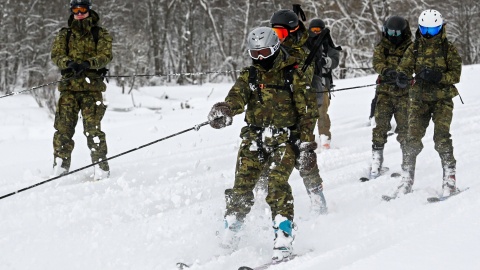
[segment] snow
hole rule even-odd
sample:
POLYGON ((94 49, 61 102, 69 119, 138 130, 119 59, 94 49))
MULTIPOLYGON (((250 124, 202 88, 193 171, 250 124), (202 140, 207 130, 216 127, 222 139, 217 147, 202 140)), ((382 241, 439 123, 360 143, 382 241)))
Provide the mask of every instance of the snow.
MULTIPOLYGON (((257 265, 269 261, 272 251, 273 229, 264 193, 258 192, 256 202, 247 220, 238 251, 230 254, 219 248, 216 232, 223 228, 224 190, 233 186, 235 164, 243 116, 235 116, 232 126, 219 130, 204 126, 197 131, 192 130, 114 159, 110 161, 111 178, 97 182, 91 181, 92 167, 0 200, 0 269, 176 269, 176 262, 195 264, 189 269, 204 270, 236 269, 242 265, 257 265)), ((480 244, 480 185, 476 169, 480 160, 480 115, 477 110, 480 106, 480 65, 464 66, 461 81, 458 85, 464 104, 456 96, 452 131, 457 167, 458 186, 469 190, 444 202, 428 205, 426 198, 441 192, 442 172, 439 158, 433 146, 431 124, 423 141, 425 147, 418 159, 414 193, 390 202, 383 202, 380 196, 393 191, 399 179, 389 179, 389 174, 363 184, 357 180, 366 172, 371 154, 371 128, 367 124, 374 87, 359 88, 335 93, 329 112, 332 122, 333 139, 329 150, 318 150, 318 162, 325 185, 325 194, 329 207, 329 215, 313 217, 308 214, 310 201, 298 172, 294 171, 290 178, 295 200, 295 222, 298 228, 294 247, 297 253, 304 254, 287 263, 275 266, 271 270, 292 269, 306 270, 332 269, 478 269, 480 244)), ((195 86, 145 87, 122 96, 120 87, 110 84, 105 95, 109 106, 102 125, 107 137, 110 157, 193 127, 206 121, 211 105, 224 99, 232 83, 195 86)), ((53 164, 53 119, 26 94, 0 99, 0 196, 47 180, 53 164)), ((76 143, 71 170, 91 164, 80 120, 74 138, 76 143)), ((400 170, 401 154, 398 143, 392 135, 385 148, 385 165, 393 172, 400 170)), ((361 78, 336 81, 337 89, 374 83, 375 75, 361 78)))

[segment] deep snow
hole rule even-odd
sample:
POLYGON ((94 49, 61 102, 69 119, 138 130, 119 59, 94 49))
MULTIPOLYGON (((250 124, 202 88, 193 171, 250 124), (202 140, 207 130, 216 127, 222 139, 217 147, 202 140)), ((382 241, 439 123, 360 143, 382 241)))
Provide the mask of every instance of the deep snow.
MULTIPOLYGON (((176 269, 175 262, 182 261, 195 264, 191 269, 234 269, 245 264, 254 266, 268 261, 271 254, 273 234, 268 207, 261 192, 248 219, 239 250, 230 255, 219 248, 216 232, 223 227, 224 189, 233 186, 236 155, 240 141, 238 136, 243 123, 243 116, 235 116, 232 126, 218 131, 206 126, 109 161, 112 173, 110 179, 98 182, 89 180, 92 168, 0 200, 0 269, 176 269)), ((290 178, 295 199, 296 251, 305 255, 270 269, 476 269, 480 263, 480 207, 479 184, 476 170, 480 160, 480 115, 477 110, 480 106, 480 65, 464 66, 461 81, 458 86, 465 105, 456 96, 452 131, 457 167, 458 186, 469 190, 444 202, 428 205, 426 198, 440 192, 442 172, 439 158, 433 147, 432 122, 423 141, 426 146, 418 158, 414 193, 390 202, 383 202, 380 196, 393 190, 399 180, 384 176, 363 184, 357 180, 366 170, 371 153, 371 127, 367 126, 370 104, 375 88, 369 87, 334 93, 330 110, 333 137, 332 149, 319 151, 319 164, 325 183, 325 194, 330 210, 327 216, 313 217, 309 216, 309 200, 298 172, 294 171, 290 178)), ((134 109, 131 95, 120 95, 121 89, 111 83, 106 93, 109 109, 102 123, 111 156, 192 127, 207 120, 206 116, 214 103, 224 99, 232 83, 195 86, 144 87, 134 93, 134 109)), ((53 121, 44 110, 39 108, 29 94, 0 99, 0 196, 48 179, 53 160, 52 149, 53 121)), ((80 121, 74 139, 76 143, 71 170, 91 163, 80 121)), ((385 149, 385 164, 392 171, 400 171, 401 154, 398 143, 392 135, 385 149)), ((337 89, 374 83, 375 76, 336 81, 337 89)))

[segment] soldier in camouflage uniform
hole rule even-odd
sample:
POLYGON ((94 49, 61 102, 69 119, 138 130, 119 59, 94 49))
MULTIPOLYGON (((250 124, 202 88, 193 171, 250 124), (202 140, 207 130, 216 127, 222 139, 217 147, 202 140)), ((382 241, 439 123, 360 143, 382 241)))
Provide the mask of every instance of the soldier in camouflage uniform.
MULTIPOLYGON (((332 87, 333 78, 332 77, 332 69, 338 67, 341 47, 334 45, 329 33, 324 39, 319 50, 318 49, 315 66, 315 75, 321 77, 322 94, 323 95, 322 102, 319 106, 318 130, 320 138, 320 144, 323 149, 330 149, 330 144, 332 135, 330 130, 331 126, 330 118, 328 114, 328 110, 330 103, 331 96, 330 91, 332 87)), ((308 39, 309 48, 313 48, 318 36, 326 27, 325 22, 320 19, 312 19, 309 24, 309 41, 308 39)))
POLYGON ((456 161, 453 154, 453 149, 450 131, 454 105, 452 98, 459 94, 454 84, 459 83, 462 66, 462 61, 454 45, 447 40, 446 29, 442 16, 438 11, 430 9, 423 12, 419 17, 419 25, 414 43, 408 48, 398 68, 397 85, 401 88, 407 88, 410 76, 415 73, 415 82, 409 91, 410 102, 408 112, 409 122, 407 142, 402 165, 403 174, 402 181, 396 194, 403 194, 411 192, 414 178, 416 158, 423 148, 422 140, 431 119, 434 124, 434 136, 435 150, 439 153, 443 170, 443 195, 448 196, 457 191, 455 174, 456 168, 456 161))
MULTIPOLYGON (((84 134, 87 139, 88 147, 91 151, 91 162, 106 160, 107 150, 105 135, 101 128, 101 121, 106 110, 102 94, 106 89, 106 85, 103 81, 102 73, 104 73, 106 65, 112 60, 112 38, 106 29, 98 26, 99 18, 98 14, 91 8, 91 0, 71 0, 71 13, 68 23, 69 28, 62 28, 54 40, 51 55, 52 60, 62 71, 63 79, 58 88, 60 95, 56 111, 54 125, 56 131, 53 138, 54 154, 54 176, 61 175, 69 172, 71 161, 71 156, 74 146, 73 136, 80 111, 83 118, 84 134)), ((108 163, 106 161, 96 165, 94 178, 97 180, 108 177, 110 172, 108 163)))
POLYGON ((292 133, 298 134, 300 167, 306 171, 311 170, 316 163, 316 156, 313 151, 316 147, 313 132, 317 112, 314 92, 298 67, 297 59, 288 55, 280 46, 279 40, 273 29, 266 27, 259 27, 250 32, 247 38, 249 53, 254 62, 252 66, 243 70, 223 102, 215 103, 208 116, 212 128, 222 128, 231 124, 233 116, 245 112, 245 120, 247 124, 241 131, 242 142, 239 149, 236 167, 234 188, 225 190, 226 203, 225 223, 226 227, 223 245, 230 248, 235 248, 238 238, 236 233, 241 229, 245 218, 254 203, 254 188, 261 176, 266 176, 268 180, 268 191, 266 199, 271 209, 276 235, 272 259, 280 260, 292 253, 292 232, 294 215, 293 196, 288 180, 295 164, 294 142, 291 137, 292 133))
POLYGON ((397 140, 400 144, 402 151, 404 153, 408 128, 408 116, 407 112, 408 104, 408 87, 403 89, 396 86, 396 69, 408 47, 412 44, 412 34, 407 20, 399 16, 392 16, 386 22, 383 28, 383 36, 380 42, 375 48, 373 56, 373 67, 379 74, 377 81, 378 85, 376 89, 376 100, 375 119, 376 125, 373 129, 372 134, 372 165, 370 175, 373 178, 379 176, 383 161, 383 152, 384 146, 387 141, 387 134, 391 127, 390 120, 394 117, 397 124, 395 132, 397 133, 397 140))
MULTIPOLYGON (((290 55, 296 58, 301 68, 304 64, 310 52, 307 42, 310 37, 303 23, 299 20, 297 15, 291 10, 283 9, 274 13, 271 18, 270 22, 272 29, 276 32, 280 39, 282 48, 286 50, 290 55)), ((304 171, 297 165, 296 167, 299 171, 311 201, 311 211, 316 214, 326 214, 328 210, 323 192, 323 181, 319 173, 319 169, 317 163, 312 170, 304 171)), ((322 90, 321 78, 314 75, 315 65, 311 64, 306 70, 304 75, 308 81, 312 83, 312 87, 318 92, 322 90)), ((323 93, 316 93, 317 107, 323 103, 323 93)), ((297 149, 296 153, 300 153, 297 149)))

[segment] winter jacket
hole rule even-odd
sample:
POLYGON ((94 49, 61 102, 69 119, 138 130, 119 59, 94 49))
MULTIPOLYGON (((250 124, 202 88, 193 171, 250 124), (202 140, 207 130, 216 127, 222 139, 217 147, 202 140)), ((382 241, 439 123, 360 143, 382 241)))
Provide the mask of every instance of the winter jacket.
POLYGON ((445 26, 442 27, 441 33, 429 39, 422 36, 418 29, 416 33, 416 40, 408 48, 397 70, 404 73, 410 77, 414 73, 418 75, 423 68, 430 68, 442 73, 442 77, 439 83, 432 83, 421 80, 416 80, 409 92, 409 97, 417 100, 430 101, 434 101, 444 99, 450 99, 458 95, 458 91, 454 85, 460 81, 462 65, 462 61, 455 46, 447 40, 445 26), (416 41, 418 44, 418 53, 414 52, 416 41))
POLYGON ((406 50, 412 43, 412 34, 409 26, 407 26, 405 30, 405 36, 403 42, 397 46, 388 40, 387 36, 383 36, 381 40, 374 50, 373 59, 373 68, 379 75, 376 83, 384 83, 377 86, 377 94, 381 93, 390 95, 395 96, 404 96, 408 95, 408 87, 404 89, 398 88, 395 83, 395 78, 387 78, 382 75, 387 69, 397 69, 400 62, 404 56, 406 50), (383 82, 388 82, 389 81, 393 83, 386 84, 383 82))
POLYGON ((310 86, 310 83, 303 75, 297 64, 297 59, 280 50, 279 54, 274 61, 273 67, 267 71, 259 65, 254 65, 257 71, 257 86, 249 86, 249 68, 244 68, 225 99, 225 101, 229 104, 234 115, 240 114, 246 111, 245 120, 249 126, 264 128, 268 127, 280 129, 285 128, 294 128, 299 134, 299 139, 303 142, 314 142, 313 130, 318 113, 316 105, 315 93, 310 86), (293 82, 290 89, 279 89, 285 86, 284 69, 290 69, 293 67, 298 67, 293 69, 293 82), (262 85, 263 83, 263 87, 256 87, 262 85))
POLYGON ((82 20, 74 20, 73 14, 69 17, 68 24, 69 28, 62 28, 57 35, 53 43, 51 54, 52 61, 62 70, 63 79, 71 78, 74 75, 72 71, 67 70, 67 62, 72 61, 79 63, 84 61, 88 61, 91 68, 76 78, 61 82, 58 87, 59 91, 106 91, 106 86, 97 69, 105 68, 107 64, 111 62, 112 58, 112 38, 106 29, 98 26, 99 16, 94 10, 89 10, 90 16, 82 20), (98 43, 95 42, 92 32, 92 27, 98 27, 98 43), (67 36, 69 31, 71 31, 67 42, 67 36))

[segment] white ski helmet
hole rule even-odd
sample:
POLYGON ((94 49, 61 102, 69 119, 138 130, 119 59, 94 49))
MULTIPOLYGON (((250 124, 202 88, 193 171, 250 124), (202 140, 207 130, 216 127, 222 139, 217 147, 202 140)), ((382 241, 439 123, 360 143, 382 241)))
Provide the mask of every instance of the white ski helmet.
POLYGON ((272 28, 268 27, 258 27, 253 30, 248 34, 247 41, 247 48, 252 59, 258 59, 261 55, 263 59, 271 56, 278 50, 280 46, 280 42, 278 36, 272 28))
POLYGON ((418 22, 419 25, 425 27, 437 27, 443 25, 443 17, 440 12, 436 10, 430 9, 428 10, 423 11, 419 17, 418 22))

